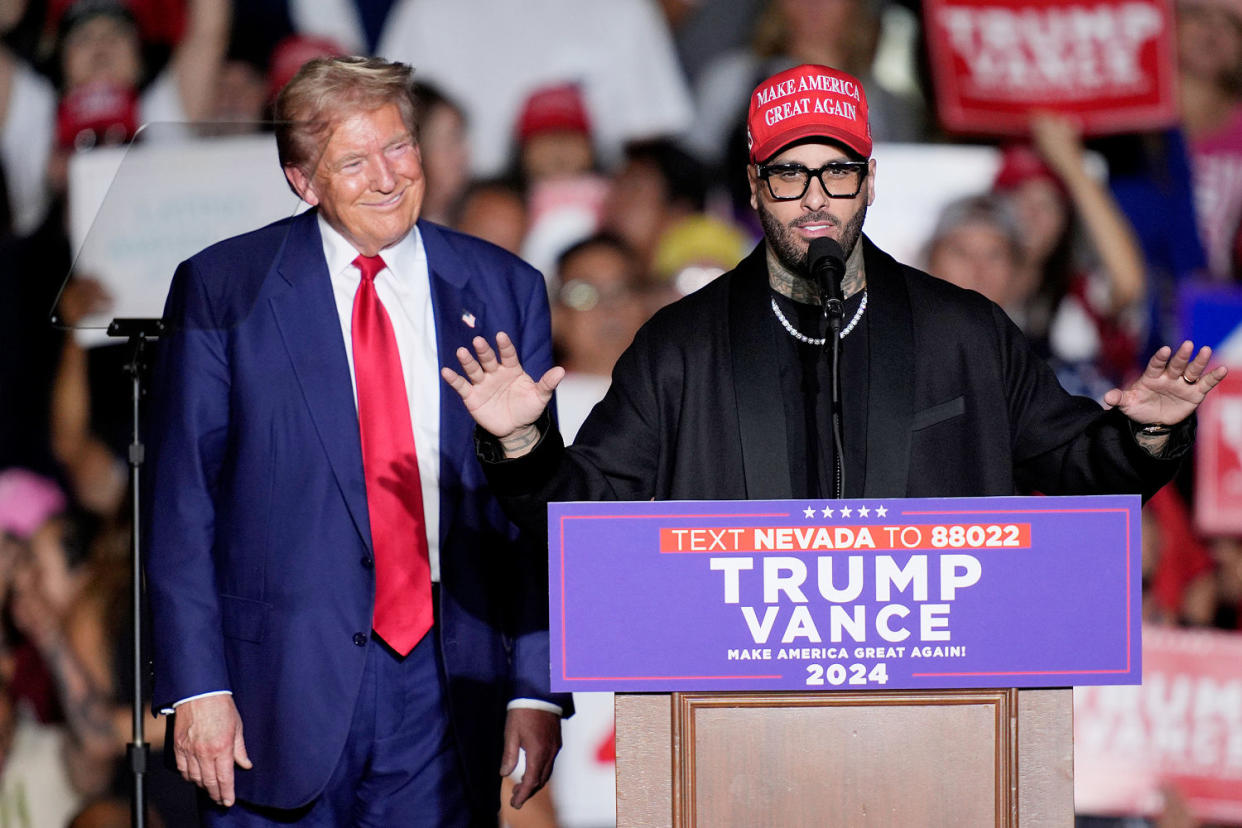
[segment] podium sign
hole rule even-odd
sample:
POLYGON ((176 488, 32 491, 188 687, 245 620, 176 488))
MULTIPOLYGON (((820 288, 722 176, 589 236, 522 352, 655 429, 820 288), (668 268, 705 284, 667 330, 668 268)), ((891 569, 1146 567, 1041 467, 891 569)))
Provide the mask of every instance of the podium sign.
POLYGON ((563 503, 549 505, 551 681, 557 691, 847 690, 988 687, 1050 687, 1080 684, 1136 684, 1140 682, 1140 500, 1136 495, 1064 498, 866 499, 834 501, 764 501, 563 503))

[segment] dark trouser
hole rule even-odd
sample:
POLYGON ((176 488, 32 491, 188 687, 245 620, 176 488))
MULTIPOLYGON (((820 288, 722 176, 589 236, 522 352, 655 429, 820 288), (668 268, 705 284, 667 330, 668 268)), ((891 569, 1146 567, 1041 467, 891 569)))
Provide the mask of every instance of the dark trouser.
POLYGON ((203 825, 222 828, 254 828, 283 825, 321 826, 325 828, 411 826, 438 828, 496 825, 495 803, 479 812, 479 803, 469 803, 460 763, 452 740, 437 662, 434 629, 403 660, 375 638, 369 642, 363 678, 345 749, 323 793, 307 806, 290 811, 262 808, 240 803, 226 810, 205 801, 203 825))

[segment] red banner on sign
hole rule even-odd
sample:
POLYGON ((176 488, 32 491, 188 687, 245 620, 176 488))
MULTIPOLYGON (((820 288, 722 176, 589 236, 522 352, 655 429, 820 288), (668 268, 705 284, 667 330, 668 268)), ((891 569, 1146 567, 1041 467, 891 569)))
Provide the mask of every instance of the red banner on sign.
POLYGON ((1177 118, 1172 10, 1170 0, 926 0, 923 5, 940 119, 946 130, 987 135, 1026 134, 1031 110, 1052 110, 1075 115, 1086 134, 1099 134, 1152 129, 1172 125, 1177 118))
POLYGON ((1197 528, 1204 534, 1242 534, 1242 366, 1235 365, 1222 383, 1215 388, 1200 407, 1196 446, 1196 479, 1195 516, 1197 528))
POLYGON ((1143 634, 1143 684, 1139 686, 1081 687, 1075 689, 1075 810, 1087 814, 1156 814, 1162 810, 1165 790, 1177 791, 1199 819, 1231 824, 1242 824, 1242 635, 1145 626, 1143 634))

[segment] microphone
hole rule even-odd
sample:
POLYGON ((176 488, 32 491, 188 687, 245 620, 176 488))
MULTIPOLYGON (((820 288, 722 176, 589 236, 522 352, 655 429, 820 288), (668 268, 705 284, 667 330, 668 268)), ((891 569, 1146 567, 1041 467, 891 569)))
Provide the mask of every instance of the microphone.
POLYGON ((808 253, 809 270, 818 287, 823 298, 827 316, 841 319, 844 314, 844 298, 842 294, 842 282, 845 271, 845 261, 844 252, 837 240, 827 237, 817 237, 810 242, 808 253))

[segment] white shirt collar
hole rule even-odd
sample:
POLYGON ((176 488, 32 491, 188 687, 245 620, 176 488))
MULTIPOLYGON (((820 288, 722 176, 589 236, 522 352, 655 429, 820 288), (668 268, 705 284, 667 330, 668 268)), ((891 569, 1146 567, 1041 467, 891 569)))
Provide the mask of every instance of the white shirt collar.
MULTIPOLYGON (((379 252, 388 269, 398 282, 413 278, 421 272, 426 273, 426 257, 419 230, 416 224, 400 241, 379 252)), ((358 278, 358 270, 352 267, 353 260, 360 254, 350 242, 327 222, 320 212, 317 218, 329 274, 333 276, 341 275, 349 268, 351 277, 358 278)))

